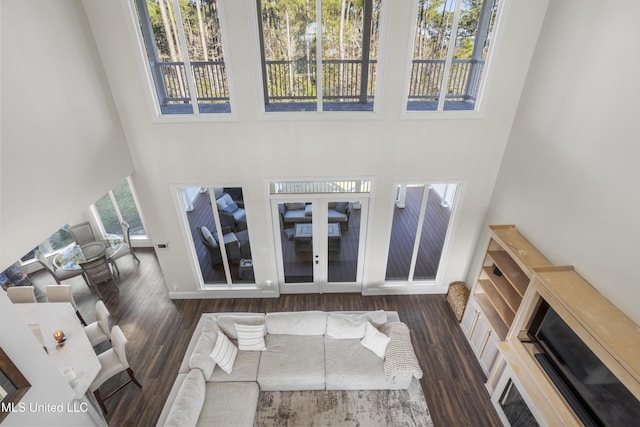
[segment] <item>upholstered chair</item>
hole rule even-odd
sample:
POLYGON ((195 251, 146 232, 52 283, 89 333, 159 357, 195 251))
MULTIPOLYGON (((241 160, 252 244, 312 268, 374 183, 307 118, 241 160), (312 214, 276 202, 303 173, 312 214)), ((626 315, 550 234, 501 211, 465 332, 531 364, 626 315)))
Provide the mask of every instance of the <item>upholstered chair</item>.
POLYGON ((56 268, 53 264, 40 250, 36 250, 35 255, 36 259, 43 267, 53 278, 59 284, 63 281, 70 279, 77 276, 83 276, 83 279, 87 282, 82 269, 70 269, 56 268))
POLYGON ((84 330, 93 347, 103 342, 111 341, 111 332, 109 326, 109 322, 110 314, 103 301, 102 300, 98 300, 95 307, 96 315, 96 321, 85 326, 84 330))
POLYGON ((101 369, 89 388, 94 395, 98 403, 104 414, 108 412, 104 402, 131 382, 134 382, 140 389, 142 386, 135 377, 133 370, 131 369, 127 360, 125 348, 127 340, 120 327, 116 325, 111 329, 111 336, 112 348, 98 355, 98 358, 101 364, 101 369), (117 374, 126 371, 129 376, 130 380, 121 385, 116 389, 103 397, 99 391, 99 387, 117 374))
POLYGON ((83 326, 87 325, 85 321, 79 312, 78 308, 73 296, 72 291, 72 287, 69 285, 48 285, 46 288, 48 302, 66 302, 70 303, 75 310, 76 314, 83 326))
MULTIPOLYGON (((210 231, 207 226, 197 227, 201 240, 209 255, 212 268, 222 263, 222 255, 220 249, 220 240, 217 234, 210 231)), ((230 232, 228 227, 223 228, 223 242, 225 246, 228 260, 230 262, 238 262, 242 258, 241 247, 241 243, 236 233, 230 232)), ((248 242, 248 238, 247 236, 245 246, 248 242)), ((243 233, 247 234, 247 232, 238 232, 243 233)))
POLYGON ((34 286, 15 286, 7 288, 6 293, 10 300, 14 303, 36 303, 35 290, 34 286))
POLYGON ((139 264, 140 262, 139 258, 136 255, 131 244, 130 232, 130 228, 128 223, 123 221, 121 225, 123 237, 123 241, 120 247, 114 252, 112 252, 110 247, 107 251, 108 259, 113 266, 118 276, 120 273, 116 263, 116 260, 124 256, 125 255, 130 254, 139 264))
POLYGON ((69 231, 71 235, 77 244, 81 247, 86 244, 97 240, 94 233, 90 223, 88 221, 73 225, 69 226, 69 231))
POLYGON ((111 266, 107 259, 107 255, 102 255, 102 256, 80 264, 81 267, 85 274, 88 283, 94 286, 100 298, 103 298, 97 285, 101 283, 113 282, 116 291, 119 292, 116 279, 111 269, 111 266))

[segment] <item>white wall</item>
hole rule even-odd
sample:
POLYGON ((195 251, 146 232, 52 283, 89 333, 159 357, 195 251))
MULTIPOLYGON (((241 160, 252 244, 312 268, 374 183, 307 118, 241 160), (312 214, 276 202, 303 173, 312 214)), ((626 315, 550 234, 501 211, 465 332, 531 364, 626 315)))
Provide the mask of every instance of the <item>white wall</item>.
POLYGON ((45 239, 72 218, 76 217, 92 203, 132 172, 133 168, 126 142, 82 4, 77 0, 38 1, 28 0, 3 0, 1 5, 2 81, 1 178, 0 267, 8 266, 45 239))
POLYGON ((136 168, 135 182, 147 221, 147 229, 155 242, 170 242, 169 250, 158 250, 157 254, 170 290, 195 291, 198 285, 181 226, 172 185, 200 187, 242 185, 244 192, 258 285, 276 279, 273 243, 269 238, 270 217, 268 201, 265 196, 265 182, 271 178, 302 178, 358 176, 374 177, 376 190, 369 239, 366 286, 375 287, 384 281, 395 182, 401 181, 453 180, 464 182, 465 194, 451 248, 451 256, 442 280, 443 284, 464 278, 483 220, 547 2, 510 2, 501 31, 499 47, 492 69, 489 92, 482 115, 473 118, 443 119, 438 113, 428 120, 404 120, 400 118, 412 26, 412 1, 393 1, 388 9, 390 26, 384 48, 383 83, 378 94, 383 112, 374 120, 259 120, 260 73, 252 7, 253 0, 225 1, 230 49, 225 54, 231 69, 238 121, 199 123, 157 123, 152 120, 139 48, 133 40, 122 2, 84 2, 87 12, 132 152, 136 168))
POLYGON ((640 257, 640 167, 640 138, 638 106, 640 63, 637 53, 640 29, 636 22, 640 12, 640 3, 617 0, 604 3, 592 1, 557 0, 551 2, 511 134, 488 217, 488 223, 513 223, 555 264, 571 264, 589 282, 636 322, 640 324, 640 285, 636 268, 640 257))

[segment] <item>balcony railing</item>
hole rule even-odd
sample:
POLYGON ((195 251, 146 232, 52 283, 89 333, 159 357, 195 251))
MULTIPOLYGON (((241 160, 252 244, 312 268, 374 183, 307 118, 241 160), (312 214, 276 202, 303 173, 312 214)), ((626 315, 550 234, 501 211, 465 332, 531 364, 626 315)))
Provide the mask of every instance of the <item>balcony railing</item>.
MULTIPOLYGON (((267 61, 265 82, 268 95, 267 103, 311 101, 316 100, 316 61, 294 60, 292 61, 267 61)), ((366 82, 362 83, 362 60, 326 60, 322 62, 323 70, 322 77, 323 99, 331 101, 372 101, 375 94, 375 80, 377 68, 377 61, 369 61, 366 82)), ((210 61, 208 62, 192 62, 196 95, 198 102, 226 102, 230 99, 224 61, 210 61)), ((445 68, 445 60, 413 60, 409 90, 409 101, 425 101, 438 99, 445 68)), ((446 99, 463 100, 475 100, 485 61, 467 60, 453 60, 447 90, 446 99)), ((186 102, 191 100, 183 62, 163 62, 157 64, 164 83, 164 104, 186 102)))

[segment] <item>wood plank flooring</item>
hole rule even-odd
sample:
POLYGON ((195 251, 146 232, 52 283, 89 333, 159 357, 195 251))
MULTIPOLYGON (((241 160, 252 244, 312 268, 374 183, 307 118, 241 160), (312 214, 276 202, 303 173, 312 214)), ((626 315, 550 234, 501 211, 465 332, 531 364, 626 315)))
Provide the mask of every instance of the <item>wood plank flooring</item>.
MULTIPOLYGON (((368 297, 355 294, 288 295, 275 299, 170 300, 155 254, 152 249, 136 251, 141 261, 140 266, 129 256, 117 260, 121 273, 118 293, 110 286, 101 289, 105 303, 111 312, 112 324, 119 324, 128 339, 126 350, 129 362, 143 388, 130 384, 106 402, 108 411, 107 420, 111 426, 154 426, 174 380, 188 343, 201 313, 232 311, 267 312, 302 310, 395 310, 412 331, 412 339, 424 376, 421 382, 435 426, 501 426, 484 385, 484 375, 443 295, 378 296, 368 297)), ((95 321, 95 303, 98 296, 86 286, 81 278, 74 278, 64 283, 72 284, 74 296, 85 319, 89 322, 95 321)), ((31 275, 35 285, 40 288, 56 282, 43 271, 31 275)), ((101 389, 104 395, 125 380, 126 373, 106 382, 101 389)), ((103 344, 97 351, 104 351, 109 345, 103 344)))

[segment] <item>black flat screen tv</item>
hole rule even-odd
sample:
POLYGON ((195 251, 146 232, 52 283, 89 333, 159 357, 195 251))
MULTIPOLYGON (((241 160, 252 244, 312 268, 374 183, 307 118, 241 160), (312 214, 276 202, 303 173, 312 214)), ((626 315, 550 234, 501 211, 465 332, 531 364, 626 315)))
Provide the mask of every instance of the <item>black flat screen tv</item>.
POLYGON ((546 301, 542 300, 529 328, 529 338, 536 343, 540 352, 535 357, 556 387, 583 423, 587 426, 627 426, 638 425, 640 418, 640 402, 617 378, 549 305, 546 301))

